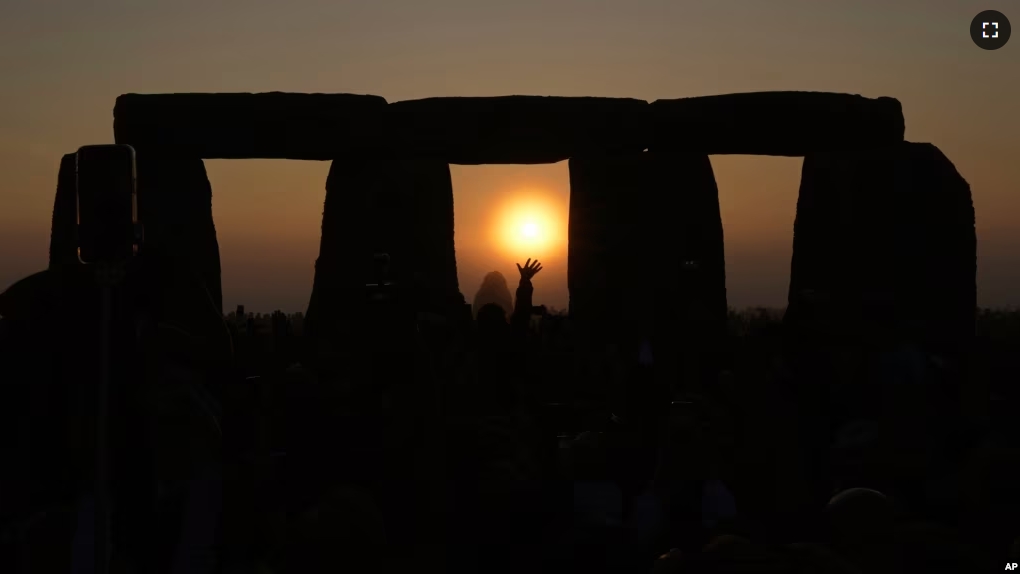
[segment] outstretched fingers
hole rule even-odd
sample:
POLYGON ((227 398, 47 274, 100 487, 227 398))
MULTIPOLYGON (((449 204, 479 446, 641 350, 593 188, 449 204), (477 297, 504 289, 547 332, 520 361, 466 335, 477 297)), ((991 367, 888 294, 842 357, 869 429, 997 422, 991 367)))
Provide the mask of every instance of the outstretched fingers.
POLYGON ((523 277, 528 278, 532 277, 542 269, 541 263, 537 260, 532 261, 529 257, 523 267, 518 263, 516 264, 519 272, 523 277))

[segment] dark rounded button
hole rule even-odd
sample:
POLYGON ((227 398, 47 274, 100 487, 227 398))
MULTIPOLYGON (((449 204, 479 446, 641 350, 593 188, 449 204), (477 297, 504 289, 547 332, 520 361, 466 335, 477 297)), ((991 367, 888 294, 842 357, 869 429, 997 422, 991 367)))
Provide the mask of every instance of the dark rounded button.
POLYGON ((1008 41, 1011 34, 1011 26, 1009 21, 1003 13, 993 10, 986 10, 978 14, 971 22, 970 33, 973 41, 979 47, 986 50, 996 50, 1004 46, 1008 41))

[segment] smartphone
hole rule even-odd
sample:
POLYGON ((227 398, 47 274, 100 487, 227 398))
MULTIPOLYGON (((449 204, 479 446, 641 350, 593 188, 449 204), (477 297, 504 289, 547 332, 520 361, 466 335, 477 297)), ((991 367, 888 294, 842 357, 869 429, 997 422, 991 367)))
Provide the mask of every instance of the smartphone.
POLYGON ((135 150, 129 145, 92 145, 79 148, 76 155, 76 175, 79 240, 79 258, 86 263, 124 261, 136 253, 140 242, 140 229, 137 218, 137 199, 135 150))

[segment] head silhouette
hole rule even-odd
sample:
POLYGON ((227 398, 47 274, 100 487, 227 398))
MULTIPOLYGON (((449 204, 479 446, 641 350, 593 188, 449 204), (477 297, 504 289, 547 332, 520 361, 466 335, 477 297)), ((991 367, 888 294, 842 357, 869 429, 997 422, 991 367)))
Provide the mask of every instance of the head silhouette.
POLYGON ((509 328, 505 310, 499 305, 494 303, 489 303, 482 306, 478 311, 476 321, 479 335, 486 340, 494 340, 502 338, 506 333, 509 328))
POLYGON ((492 304, 498 306, 502 309, 504 320, 512 312, 513 304, 513 299, 506 280, 504 276, 498 271, 494 271, 489 273, 484 277, 481 285, 476 293, 472 307, 473 313, 477 319, 481 310, 484 306, 492 304))

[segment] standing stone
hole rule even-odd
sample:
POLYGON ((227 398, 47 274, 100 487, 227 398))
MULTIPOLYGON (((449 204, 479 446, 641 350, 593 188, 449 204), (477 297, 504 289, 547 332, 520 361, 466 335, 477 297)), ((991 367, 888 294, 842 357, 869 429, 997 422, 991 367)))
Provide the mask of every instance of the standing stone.
POLYGON ((795 339, 808 340, 821 336, 847 346, 890 349, 907 344, 920 344, 926 351, 947 358, 958 356, 968 347, 973 336, 976 307, 976 240, 974 212, 969 186, 946 157, 932 144, 908 143, 845 155, 821 154, 805 157, 796 219, 787 322, 795 339))
POLYGON ((222 297, 219 248, 212 213, 212 192, 203 161, 196 158, 165 156, 142 149, 137 151, 136 166, 138 197, 138 217, 144 228, 144 251, 156 252, 174 259, 191 269, 200 277, 216 308, 222 313, 222 297))
POLYGON ((61 160, 58 174, 58 178, 51 223, 51 234, 49 252, 49 264, 50 268, 63 265, 80 263, 78 254, 77 219, 76 158, 76 153, 64 155, 61 160))
POLYGON ((654 359, 661 372, 678 359, 685 380, 693 386, 711 376, 718 368, 727 312, 722 225, 716 184, 708 156, 646 152, 642 153, 571 159, 570 164, 571 189, 568 255, 568 283, 571 320, 591 337, 589 349, 596 352, 605 344, 615 344, 629 350, 641 332, 652 334, 654 359))
MULTIPOLYGON (((464 305, 458 289, 453 236, 454 225, 452 184, 448 165, 440 162, 359 159, 333 162, 327 182, 320 249, 305 327, 316 344, 312 358, 321 376, 340 375, 340 380, 369 392, 354 392, 359 397, 386 394, 388 407, 367 417, 378 422, 380 430, 357 439, 357 452, 373 452, 379 475, 370 480, 370 488, 388 525, 387 536, 393 544, 410 549, 438 548, 445 506, 435 502, 425 483, 411 477, 441 474, 442 459, 433 452, 425 470, 407 474, 435 430, 430 418, 436 414, 427 401, 432 384, 415 337, 413 310, 445 314, 464 305), (395 303, 370 304, 368 284, 379 278, 372 254, 388 253, 390 261, 387 278, 395 283, 395 303)), ((349 461, 351 454, 340 449, 340 459, 349 461)))
POLYGON ((891 480, 914 480, 943 464, 925 457, 951 442, 946 435, 954 433, 975 325, 976 301, 976 240, 974 212, 969 185, 940 151, 930 144, 906 143, 855 153, 810 155, 805 158, 795 224, 789 300, 784 325, 789 345, 787 357, 800 399, 801 432, 821 504, 827 496, 829 443, 833 423, 863 419, 883 421, 883 444, 893 448, 888 459, 907 469, 907 476, 889 466, 880 471, 891 480), (839 404, 846 412, 830 413, 830 404, 839 404))
POLYGON ((341 335, 341 326, 350 319, 350 314, 344 310, 353 306, 363 294, 367 265, 363 256, 364 250, 364 214, 367 207, 366 196, 373 182, 368 163, 357 161, 347 163, 335 160, 331 165, 327 179, 321 229, 319 255, 315 263, 313 286, 305 316, 305 337, 324 340, 335 339, 341 335))
POLYGON ((390 275, 400 286, 411 286, 417 310, 447 313, 451 305, 464 304, 458 288, 453 231, 454 222, 452 184, 448 164, 428 161, 365 160, 337 161, 332 164, 327 182, 319 256, 316 262, 313 288, 305 321, 306 333, 321 339, 345 339, 345 325, 353 324, 366 297, 366 284, 374 280, 373 253, 388 253, 391 259, 390 275))
POLYGON ((457 273, 454 239, 454 213, 452 181, 448 163, 433 161, 391 161, 386 169, 391 170, 386 185, 376 188, 370 197, 369 220, 373 228, 369 236, 374 251, 389 253, 394 276, 400 283, 413 286, 416 310, 447 314, 451 303, 456 303, 460 294, 457 273))

